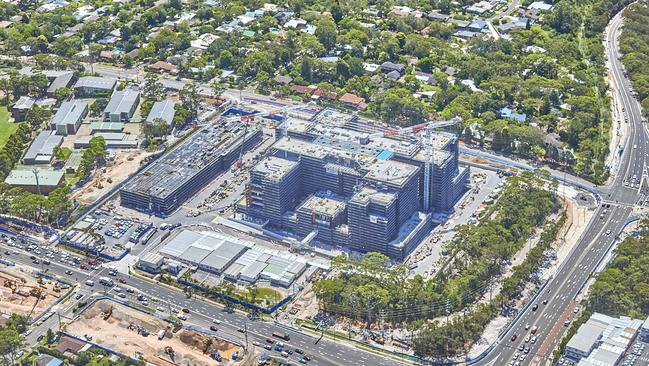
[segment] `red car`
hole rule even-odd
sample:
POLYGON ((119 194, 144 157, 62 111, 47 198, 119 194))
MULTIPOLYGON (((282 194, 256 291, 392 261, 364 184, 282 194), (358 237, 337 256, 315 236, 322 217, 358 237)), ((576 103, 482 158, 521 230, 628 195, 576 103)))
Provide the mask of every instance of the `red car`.
POLYGON ((268 339, 267 337, 266 342, 272 344, 275 342, 273 339, 269 338, 268 339))
POLYGON ((513 334, 511 338, 511 340, 512 342, 516 340, 518 336, 517 334, 513 334))
POLYGON ((126 284, 127 281, 123 278, 119 278, 118 281, 119 282, 123 284, 126 284))
POLYGON ((85 264, 81 264, 80 267, 82 269, 87 270, 88 268, 89 267, 85 264))

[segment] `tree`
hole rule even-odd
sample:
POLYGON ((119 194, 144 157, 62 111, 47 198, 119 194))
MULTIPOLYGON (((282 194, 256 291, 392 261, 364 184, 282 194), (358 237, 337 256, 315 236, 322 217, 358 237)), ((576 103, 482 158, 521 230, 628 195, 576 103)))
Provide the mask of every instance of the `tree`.
POLYGON ((11 366, 17 364, 18 357, 18 353, 22 350, 26 349, 27 345, 24 338, 15 328, 9 327, 0 327, 0 359, 3 365, 11 366))
POLYGON ((143 96, 148 99, 154 100, 158 100, 160 98, 164 95, 164 89, 162 83, 159 82, 159 75, 151 72, 147 72, 145 76, 145 80, 143 92, 143 96))
POLYGON ((191 82, 186 84, 180 91, 179 94, 182 106, 190 113, 190 121, 195 122, 197 115, 198 108, 201 100, 196 83, 191 82))
POLYGON ((45 122, 50 120, 52 114, 49 108, 44 107, 34 104, 28 111, 25 116, 25 121, 31 126, 33 130, 37 130, 42 127, 45 122))
POLYGON ((326 50, 330 50, 334 47, 336 43, 337 31, 336 24, 332 18, 328 16, 324 16, 316 23, 317 29, 316 27, 315 35, 326 50))
POLYGON ((59 103, 73 95, 73 90, 70 88, 64 87, 62 87, 55 90, 54 95, 55 98, 59 103))

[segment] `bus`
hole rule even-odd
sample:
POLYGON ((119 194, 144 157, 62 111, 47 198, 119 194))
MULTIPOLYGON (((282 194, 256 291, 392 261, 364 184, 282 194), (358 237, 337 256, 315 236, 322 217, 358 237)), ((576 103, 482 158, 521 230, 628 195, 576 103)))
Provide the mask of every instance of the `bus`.
POLYGON ((288 333, 277 332, 273 332, 272 335, 274 337, 282 339, 286 341, 289 341, 290 339, 290 337, 288 333))

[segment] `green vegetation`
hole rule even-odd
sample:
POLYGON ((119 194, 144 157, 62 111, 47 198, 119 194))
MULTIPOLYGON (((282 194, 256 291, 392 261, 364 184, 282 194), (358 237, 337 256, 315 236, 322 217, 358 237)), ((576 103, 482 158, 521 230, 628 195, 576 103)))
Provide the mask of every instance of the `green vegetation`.
POLYGON ((106 144, 104 138, 100 136, 94 136, 90 139, 88 148, 83 153, 81 162, 77 170, 77 175, 80 179, 84 179, 88 177, 93 169, 101 165, 105 162, 106 152, 106 144))
POLYGON ((26 329, 27 319, 26 319, 15 314, 12 314, 4 327, 0 327, 0 364, 5 365, 17 365, 18 353, 26 348, 27 345, 22 334, 26 329))
MULTIPOLYGON (((545 190, 544 186, 547 182, 547 175, 541 174, 524 173, 519 177, 512 177, 496 203, 483 214, 479 226, 465 225, 460 227, 454 239, 446 249, 453 257, 433 280, 424 280, 420 275, 407 280, 408 269, 403 265, 389 266, 388 257, 377 253, 368 253, 360 260, 338 257, 332 263, 333 270, 341 275, 316 282, 313 287, 326 312, 371 322, 379 320, 400 323, 432 318, 463 310, 485 294, 490 281, 502 274, 505 264, 523 245, 534 229, 543 223, 549 214, 556 211, 559 206, 552 192, 545 190)), ((522 270, 519 276, 524 276, 528 273, 522 270)))
POLYGON ((632 5, 623 13, 625 20, 624 27, 620 39, 620 51, 623 56, 622 61, 635 90, 638 94, 642 107, 645 118, 649 117, 649 11, 647 0, 632 5))
MULTIPOLYGON (((615 256, 604 271, 596 275, 596 281, 591 288, 587 306, 593 311, 613 316, 629 316, 635 318, 643 319, 649 316, 649 252, 647 248, 649 244, 649 236, 645 230, 639 237, 630 237, 624 240, 615 250, 615 256)), ((642 224, 645 229, 649 224, 649 220, 645 219, 642 224)))
POLYGON ((4 107, 0 107, 0 148, 4 147, 8 140, 11 135, 16 132, 19 126, 18 123, 9 122, 9 113, 7 107, 2 106, 4 107))

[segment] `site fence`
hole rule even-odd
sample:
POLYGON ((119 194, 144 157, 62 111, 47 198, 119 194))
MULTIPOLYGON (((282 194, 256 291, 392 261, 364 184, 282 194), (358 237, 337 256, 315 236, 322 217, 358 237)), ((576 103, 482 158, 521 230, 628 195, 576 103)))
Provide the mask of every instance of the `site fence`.
POLYGON ((292 295, 289 295, 278 302, 271 307, 261 307, 250 303, 216 291, 205 288, 199 285, 186 280, 187 279, 179 278, 178 281, 181 284, 192 288, 207 294, 223 299, 236 305, 240 305, 251 310, 267 314, 271 314, 287 303, 292 299, 292 295))

